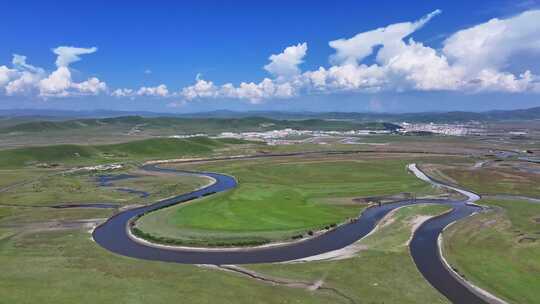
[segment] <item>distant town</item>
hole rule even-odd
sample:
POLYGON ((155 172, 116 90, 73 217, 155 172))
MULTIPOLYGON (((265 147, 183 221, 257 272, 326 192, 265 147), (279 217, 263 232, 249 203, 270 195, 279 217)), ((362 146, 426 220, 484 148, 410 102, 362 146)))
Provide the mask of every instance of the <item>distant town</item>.
POLYGON ((403 133, 418 132, 427 132, 437 134, 457 136, 476 135, 485 135, 485 130, 481 124, 477 123, 461 124, 447 124, 425 123, 410 123, 404 122, 399 125, 403 128, 399 131, 403 133))
MULTIPOLYGON (((359 130, 337 131, 307 130, 300 130, 289 128, 257 132, 252 131, 248 132, 223 132, 213 138, 233 138, 257 141, 263 141, 270 145, 291 144, 298 143, 313 142, 313 138, 336 137, 347 137, 342 143, 351 144, 358 143, 350 137, 389 134, 410 135, 428 135, 432 134, 439 135, 457 136, 486 135, 486 130, 480 123, 455 124, 417 123, 410 123, 404 122, 399 124, 400 127, 394 131, 390 130, 359 130)), ((177 135, 169 136, 172 138, 186 138, 202 136, 208 136, 208 134, 202 133, 197 134, 177 135)), ((319 141, 318 144, 325 144, 325 141, 319 141)))

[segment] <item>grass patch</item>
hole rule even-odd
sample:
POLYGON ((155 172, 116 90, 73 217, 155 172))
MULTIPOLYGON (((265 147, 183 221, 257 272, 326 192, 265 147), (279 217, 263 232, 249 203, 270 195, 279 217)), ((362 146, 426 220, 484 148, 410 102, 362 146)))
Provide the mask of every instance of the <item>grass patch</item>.
POLYGON ((228 145, 234 144, 247 143, 247 141, 226 139, 211 139, 207 137, 195 137, 191 138, 180 139, 172 138, 157 138, 133 141, 125 143, 102 145, 57 145, 38 147, 29 147, 5 150, 0 151, 0 168, 15 168, 40 163, 61 163, 70 165, 79 164, 102 163, 131 160, 153 159, 158 158, 175 158, 185 156, 193 156, 208 155, 217 149, 224 148, 228 145))
POLYGON ((444 245, 445 255, 451 264, 467 279, 481 287, 513 303, 536 303, 538 299, 538 286, 540 286, 540 221, 540 205, 525 201, 495 200, 481 200, 481 204, 492 206, 495 210, 475 216, 455 224, 444 233, 444 245))
POLYGON ((446 167, 441 169, 442 173, 450 177, 461 185, 479 193, 488 194, 506 194, 532 196, 540 197, 540 175, 536 174, 517 171, 498 167, 494 168, 490 168, 474 169, 458 167, 446 167))
MULTIPOLYGON (((97 175, 92 173, 78 173, 50 175, 33 180, 26 170, 18 170, 15 180, 20 181, 18 185, 0 193, 0 202, 8 204, 22 206, 35 205, 44 206, 76 203, 80 204, 89 203, 115 203, 119 204, 148 203, 167 197, 187 192, 206 184, 210 181, 206 178, 194 176, 186 176, 171 174, 163 174, 151 175, 135 170, 127 170, 121 172, 136 175, 136 178, 115 181, 109 186, 99 186, 97 182, 97 175), (130 189, 138 191, 133 193, 117 190, 120 189, 130 189), (140 192, 148 192, 148 197, 141 197, 140 192), (21 183, 26 177, 29 183, 21 183)), ((9 170, 6 175, 12 177, 17 171, 9 170)), ((2 169, 0 173, 7 171, 2 169)))
POLYGON ((309 281, 323 280, 325 287, 332 287, 349 296, 359 303, 448 303, 446 299, 427 283, 416 267, 410 255, 406 244, 411 235, 411 226, 417 216, 434 216, 447 211, 450 207, 439 205, 417 205, 400 208, 393 216, 394 220, 360 242, 368 247, 353 257, 345 260, 303 263, 295 264, 264 264, 250 265, 249 268, 271 276, 309 281))
POLYGON ((0 229, 0 261, 2 268, 0 275, 1 303, 49 303, 54 304, 75 303, 175 303, 180 299, 186 303, 214 303, 218 298, 220 303, 230 303, 251 304, 255 299, 269 303, 340 303, 341 299, 334 295, 271 285, 225 272, 207 269, 194 266, 156 262, 127 258, 110 253, 89 240, 88 232, 79 230, 15 233, 0 229))
POLYGON ((0 134, 13 133, 39 133, 57 131, 73 132, 82 129, 110 128, 125 129, 136 127, 142 130, 159 130, 166 129, 184 134, 195 133, 217 134, 226 131, 232 132, 255 131, 263 131, 288 128, 314 130, 347 130, 358 129, 381 130, 394 130, 400 127, 392 123, 376 122, 361 122, 342 120, 309 119, 287 120, 280 120, 261 117, 225 118, 190 118, 168 117, 158 117, 125 116, 119 117, 96 119, 83 119, 60 121, 34 121, 0 127, 0 134))
POLYGON ((327 203, 330 198, 348 198, 359 196, 392 194, 409 191, 420 193, 431 192, 431 187, 408 173, 405 168, 407 161, 401 160, 384 160, 363 161, 328 157, 324 158, 305 158, 263 159, 252 161, 221 162, 196 167, 197 169, 222 172, 236 176, 240 184, 236 189, 189 203, 178 205, 153 212, 140 218, 136 224, 140 236, 171 244, 210 246, 233 246, 241 244, 262 244, 274 241, 289 240, 316 230, 320 230, 357 216, 366 204, 339 204, 327 203))

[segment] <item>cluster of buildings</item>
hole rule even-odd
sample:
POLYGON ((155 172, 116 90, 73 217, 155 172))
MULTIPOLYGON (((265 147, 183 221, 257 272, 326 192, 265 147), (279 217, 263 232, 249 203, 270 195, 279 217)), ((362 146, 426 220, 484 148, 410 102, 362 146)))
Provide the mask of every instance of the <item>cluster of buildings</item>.
MULTIPOLYGON (((389 134, 397 132, 404 135, 424 133, 427 134, 436 134, 458 136, 485 134, 485 130, 478 124, 446 124, 424 123, 410 123, 404 122, 400 124, 401 128, 396 131, 386 130, 359 130, 337 131, 309 130, 298 130, 290 128, 264 131, 234 132, 223 132, 213 138, 233 138, 256 141, 263 141, 271 145, 277 145, 292 144, 304 142, 313 142, 313 138, 345 137, 344 143, 356 143, 355 137, 377 134, 389 134)), ((169 138, 186 138, 204 136, 208 134, 200 133, 198 134, 173 135, 169 138)), ((324 141, 316 143, 324 144, 324 141)))
POLYGON ((446 124, 424 123, 410 123, 404 122, 399 125, 403 128, 398 131, 401 133, 414 133, 425 132, 437 134, 457 136, 474 135, 479 135, 485 133, 485 130, 481 128, 477 125, 461 124, 446 124))
POLYGON ((224 132, 217 136, 220 138, 233 138, 264 141, 270 144, 285 144, 292 143, 291 140, 297 141, 301 139, 306 139, 316 137, 327 137, 334 136, 332 137, 362 135, 377 134, 388 134, 391 132, 387 130, 361 130, 339 131, 302 130, 297 130, 288 128, 286 129, 265 131, 263 132, 242 132, 238 133, 232 132, 224 132))
POLYGON ((120 169, 124 167, 124 165, 122 164, 117 163, 113 164, 105 164, 92 166, 88 166, 84 167, 74 168, 66 172, 88 171, 107 171, 120 169))
POLYGON ((173 135, 169 136, 169 138, 173 138, 180 139, 196 137, 207 137, 208 135, 204 133, 199 133, 197 134, 178 135, 173 135))

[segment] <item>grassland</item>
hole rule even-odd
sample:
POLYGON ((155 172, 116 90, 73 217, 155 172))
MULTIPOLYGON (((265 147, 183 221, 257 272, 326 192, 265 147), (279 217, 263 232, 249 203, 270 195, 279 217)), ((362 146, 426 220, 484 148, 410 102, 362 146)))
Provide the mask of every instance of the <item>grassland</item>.
POLYGON ((226 132, 264 131, 289 128, 308 130, 330 130, 337 131, 359 129, 382 130, 394 130, 397 126, 389 123, 369 122, 360 122, 340 120, 307 119, 301 120, 279 120, 260 117, 228 118, 194 118, 125 116, 121 117, 94 119, 83 119, 44 121, 30 121, 21 119, 21 123, 17 124, 16 119, 6 120, 0 120, 0 148, 9 147, 16 147, 32 145, 71 144, 107 144, 151 138, 158 136, 165 136, 183 134, 202 134, 215 135, 226 132))
POLYGON ((445 255, 453 267, 468 280, 481 287, 512 303, 538 303, 539 298, 540 272, 540 204, 526 201, 496 200, 481 200, 481 204, 491 206, 493 210, 472 217, 455 224, 444 233, 444 247, 445 255))
POLYGON ((36 231, 14 232, 0 228, 0 261, 2 268, 0 275, 1 303, 47 303, 173 303, 180 300, 191 303, 215 303, 216 299, 221 303, 253 303, 254 299, 262 303, 284 303, 290 301, 297 303, 340 303, 340 299, 331 294, 309 292, 305 290, 274 286, 222 272, 205 269, 194 266, 152 262, 126 258, 109 253, 89 240, 89 234, 84 229, 75 229, 51 231, 36 231))
POLYGON ((505 194, 527 196, 540 197, 540 175, 533 173, 524 171, 520 171, 503 165, 509 162, 495 165, 490 165, 484 168, 473 168, 471 165, 467 166, 437 166, 429 172, 436 176, 461 185, 472 190, 482 194, 505 194))
MULTIPOLYGON (((108 252, 92 242, 88 230, 101 219, 110 217, 114 211, 105 209, 56 209, 0 206, 0 303, 109 303, 168 303, 181 301, 191 303, 266 303, 350 303, 343 294, 358 303, 448 303, 419 274, 405 245, 417 216, 438 214, 446 210, 443 206, 417 206, 400 209, 382 228, 361 242, 364 249, 356 256, 346 260, 299 264, 251 265, 247 267, 261 273, 293 280, 322 281, 324 286, 338 290, 342 295, 324 289, 312 291, 269 284, 230 273, 192 266, 145 261, 122 257, 108 252)), ((325 145, 305 144, 282 146, 268 146, 245 142, 202 138, 179 139, 159 138, 123 143, 128 140, 166 134, 194 133, 202 129, 191 122, 192 128, 170 127, 167 123, 144 126, 145 122, 127 119, 127 122, 99 122, 91 126, 72 126, 39 132, 52 126, 28 125, 29 130, 13 129, 0 135, 0 150, 12 145, 63 143, 84 143, 0 151, 0 188, 16 185, 0 194, 0 202, 21 205, 108 201, 123 204, 146 202, 190 189, 200 183, 169 176, 144 176, 115 182, 111 189, 96 187, 93 174, 66 176, 56 174, 70 167, 114 162, 135 163, 150 159, 179 158, 326 150, 424 151, 479 154, 495 145, 475 138, 436 137, 368 136, 359 139, 366 144, 352 145, 333 143, 325 145), (114 191, 115 186, 153 192, 147 200, 128 193, 114 191), (52 168, 37 168, 38 163, 59 164, 52 168)), ((276 240, 357 214, 364 206, 352 202, 355 197, 414 191, 419 194, 432 192, 430 187, 405 173, 405 164, 409 162, 432 162, 449 166, 465 160, 456 157, 404 154, 362 154, 355 156, 319 156, 227 162, 213 162, 179 167, 229 173, 239 177, 241 185, 237 190, 188 205, 192 220, 181 215, 182 209, 164 209, 167 227, 197 240, 204 233, 203 243, 208 241, 208 236, 249 238, 255 236, 276 240), (252 229, 244 235, 240 227, 252 229)), ((481 233, 491 233, 481 242, 486 248, 468 249, 465 262, 449 259, 459 270, 476 283, 514 302, 534 302, 534 292, 524 290, 534 284, 538 257, 535 242, 525 238, 537 236, 537 224, 528 221, 529 228, 519 226, 535 213, 525 209, 519 212, 502 211, 483 215, 496 231, 478 226, 467 235, 456 224, 455 228, 466 242, 457 241, 456 246, 471 246, 473 242, 469 237, 482 238, 481 233), (482 264, 484 256, 506 268, 508 278, 492 275, 499 281, 482 284, 482 271, 501 270, 482 264), (519 286, 509 281, 522 277, 526 280, 519 286), (476 262, 469 270, 458 263, 476 262)), ((489 182, 506 184, 502 176, 485 175, 489 182)), ((515 194, 522 194, 535 185, 525 182, 526 187, 513 189, 515 194)), ((255 122, 260 130, 277 128, 262 122, 255 122)), ((239 122, 230 126, 230 131, 248 128, 239 122)), ((119 173, 142 174, 131 167, 119 173)), ((226 127, 217 121, 209 130, 226 127)), ((518 147, 519 141, 510 141, 504 145, 518 147)), ((315 122, 311 128, 321 128, 315 122)))
POLYGON ((184 156, 200 156, 209 155, 219 149, 224 149, 231 145, 248 143, 246 141, 231 139, 211 139, 207 137, 195 137, 191 138, 180 139, 172 138, 158 138, 135 141, 124 143, 104 145, 58 145, 39 147, 30 147, 4 150, 0 151, 0 168, 16 168, 34 165, 38 163, 73 165, 108 163, 122 161, 130 161, 147 159, 166 158, 176 158, 184 156))
POLYGON ((5 191, 5 187, 11 187, 28 181, 37 179, 37 178, 45 176, 45 175, 54 174, 56 170, 51 170, 35 168, 36 169, 17 170, 19 169, 0 169, 0 190, 5 191))
POLYGON ((170 243, 174 240, 176 244, 203 246, 251 245, 291 239, 300 235, 305 235, 310 231, 319 230, 357 216, 366 205, 352 200, 356 197, 393 194, 405 192, 414 192, 418 194, 435 192, 432 188, 408 173, 406 169, 407 160, 362 160, 352 157, 347 158, 331 157, 322 158, 310 157, 287 159, 267 159, 221 162, 195 167, 200 170, 218 171, 233 175, 239 180, 239 186, 231 191, 189 203, 175 206, 153 212, 139 219, 136 224, 136 232, 145 237, 170 243))
POLYGON ((66 204, 104 203, 114 203, 122 205, 153 202, 166 197, 190 191, 208 183, 207 178, 197 177, 191 177, 172 174, 152 174, 134 169, 127 169, 119 172, 107 173, 113 176, 120 174, 131 174, 132 178, 111 182, 109 186, 100 186, 98 182, 98 173, 59 173, 53 174, 40 171, 41 175, 28 175, 36 170, 27 171, 23 170, 0 170, 1 181, 5 186, 5 190, 0 192, 0 204, 7 204, 15 206, 48 206, 66 204), (129 189, 137 191, 133 193, 117 190, 120 189, 129 189), (149 196, 141 197, 140 192, 146 192, 149 196), (12 182, 8 184, 8 179, 12 182))
POLYGON ((401 208, 392 216, 374 233, 359 242, 365 248, 354 257, 344 260, 315 262, 292 264, 271 264, 249 265, 249 269, 275 277, 294 279, 313 282, 323 280, 323 286, 334 288, 353 299, 357 303, 447 303, 446 299, 427 283, 417 269, 410 255, 407 244, 412 232, 412 227, 418 217, 426 217, 440 214, 448 210, 448 206, 436 205, 418 205, 401 208))
POLYGON ((176 132, 182 134, 190 134, 199 133, 216 134, 222 132, 263 131, 271 129, 280 129, 289 128, 313 130, 340 130, 363 129, 379 130, 394 129, 399 127, 390 123, 368 122, 359 122, 347 120, 332 120, 314 119, 292 120, 279 120, 261 117, 227 118, 196 118, 162 117, 150 118, 138 116, 122 116, 118 117, 97 119, 80 119, 61 121, 33 121, 0 127, 0 133, 35 133, 55 131, 67 131, 71 132, 83 129, 114 127, 128 130, 136 126, 139 131, 146 130, 176 132))
MULTIPOLYGON (((61 218, 66 221, 98 214, 80 214, 81 210, 68 210, 18 209, 6 216, 6 207, 0 207, 0 262, 3 266, 0 273, 1 303, 35 303, 38 298, 41 303, 105 303, 109 302, 130 303, 169 303, 181 300, 190 303, 214 303, 218 298, 221 303, 332 303, 351 303, 345 298, 327 290, 312 291, 269 284, 230 273, 193 266, 146 261, 122 257, 106 251, 90 241, 86 228, 37 229, 33 226, 19 226, 22 217, 18 212, 25 212, 24 217, 31 217, 34 221, 47 214, 43 220, 61 218)), ((416 206, 398 213, 398 220, 376 233, 384 233, 384 238, 392 238, 383 245, 374 245, 354 258, 342 261, 287 265, 260 265, 249 267, 260 271, 290 278, 323 279, 325 286, 335 288, 360 303, 419 303, 447 303, 444 299, 422 279, 403 245, 410 235, 410 222, 415 214, 438 214, 444 209, 436 206, 424 207, 416 206)), ((110 211, 98 210, 101 216, 110 211)))

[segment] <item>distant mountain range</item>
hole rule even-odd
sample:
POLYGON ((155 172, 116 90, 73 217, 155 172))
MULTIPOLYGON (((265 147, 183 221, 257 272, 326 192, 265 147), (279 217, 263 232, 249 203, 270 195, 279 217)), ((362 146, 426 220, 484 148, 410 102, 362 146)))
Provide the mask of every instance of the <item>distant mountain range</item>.
POLYGON ((368 122, 426 122, 445 123, 478 121, 482 122, 493 121, 532 120, 540 120, 540 106, 534 108, 514 110, 496 110, 481 112, 468 112, 462 111, 440 112, 400 113, 370 113, 348 112, 291 112, 269 111, 254 111, 240 112, 225 110, 221 110, 206 112, 180 114, 174 113, 160 113, 140 111, 117 111, 105 110, 83 111, 47 110, 25 109, 0 110, 0 117, 9 118, 24 118, 28 121, 45 120, 63 120, 81 118, 101 118, 125 116, 158 117, 208 118, 236 118, 259 117, 281 120, 316 119, 333 120, 351 120, 368 122))
POLYGON ((533 107, 535 108, 512 110, 496 110, 481 112, 468 112, 462 111, 440 112, 400 113, 371 113, 349 112, 279 112, 272 111, 250 112, 217 111, 188 114, 184 114, 181 116, 198 117, 232 118, 256 116, 277 119, 324 119, 345 120, 368 121, 375 121, 399 123, 400 122, 432 122, 441 123, 464 122, 478 121, 483 122, 489 121, 518 120, 540 120, 540 107, 533 107))

